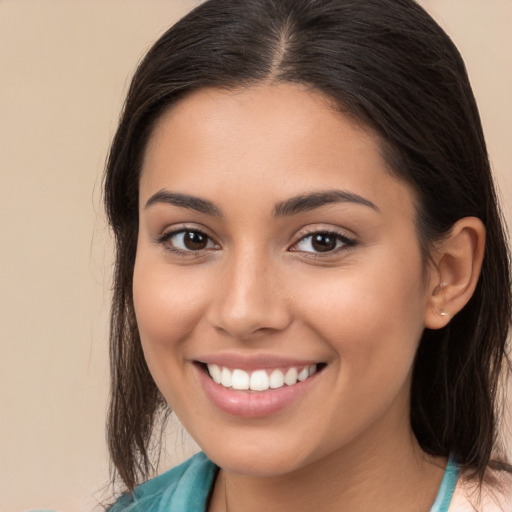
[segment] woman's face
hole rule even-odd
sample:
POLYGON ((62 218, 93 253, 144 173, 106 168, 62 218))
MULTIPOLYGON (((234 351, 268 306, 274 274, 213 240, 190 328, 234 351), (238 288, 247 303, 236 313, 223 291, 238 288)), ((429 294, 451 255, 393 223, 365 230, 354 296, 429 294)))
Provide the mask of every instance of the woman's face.
POLYGON ((374 134, 333 110, 326 98, 299 85, 262 85, 235 91, 201 90, 185 98, 162 116, 149 140, 140 181, 140 226, 134 275, 134 306, 146 360, 159 388, 188 431, 214 462, 229 471, 250 475, 282 475, 336 454, 358 452, 409 436, 409 392, 413 360, 423 329, 428 300, 415 223, 415 199, 410 187, 389 173, 374 134))

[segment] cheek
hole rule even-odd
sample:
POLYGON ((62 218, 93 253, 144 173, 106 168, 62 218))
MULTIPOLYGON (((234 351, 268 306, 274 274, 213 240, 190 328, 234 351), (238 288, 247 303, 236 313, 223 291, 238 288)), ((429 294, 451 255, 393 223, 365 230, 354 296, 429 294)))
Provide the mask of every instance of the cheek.
POLYGON ((403 375, 409 372, 424 326, 424 294, 421 276, 421 261, 419 256, 412 262, 400 261, 395 258, 387 258, 383 255, 372 264, 356 265, 350 268, 334 270, 329 277, 321 276, 310 283, 310 288, 315 290, 314 295, 304 289, 301 294, 304 305, 302 316, 307 319, 308 326, 317 332, 333 348, 346 371, 339 374, 345 377, 353 377, 352 373, 371 372, 376 376, 387 376, 398 370, 403 375))
POLYGON ((158 375, 169 366, 182 365, 184 355, 180 348, 197 324, 204 311, 205 295, 200 286, 190 286, 190 273, 181 272, 158 260, 154 261, 141 250, 137 255, 134 271, 133 286, 133 297, 137 323, 145 356, 153 376, 158 383, 158 375))

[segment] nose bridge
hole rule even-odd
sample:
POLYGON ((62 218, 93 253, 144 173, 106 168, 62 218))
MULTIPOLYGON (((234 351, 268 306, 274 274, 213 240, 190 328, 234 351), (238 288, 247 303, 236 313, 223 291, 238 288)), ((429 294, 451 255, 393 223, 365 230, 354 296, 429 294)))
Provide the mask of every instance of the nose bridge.
POLYGON ((227 258, 220 276, 220 284, 213 311, 212 321, 214 325, 237 339, 245 339, 264 330, 280 330, 285 328, 290 321, 289 314, 280 283, 278 266, 267 249, 257 248, 249 243, 232 252, 231 257, 227 258))

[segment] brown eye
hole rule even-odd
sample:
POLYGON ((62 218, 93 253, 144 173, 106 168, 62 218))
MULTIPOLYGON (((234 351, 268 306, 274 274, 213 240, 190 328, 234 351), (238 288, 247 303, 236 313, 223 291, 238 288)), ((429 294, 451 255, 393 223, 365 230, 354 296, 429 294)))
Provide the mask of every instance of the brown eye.
POLYGON ((317 254, 334 252, 345 247, 350 247, 356 245, 356 242, 339 233, 333 232, 327 232, 319 231, 303 237, 296 243, 292 249, 294 251, 317 254))
POLYGON ((337 244, 337 240, 336 237, 329 234, 323 233, 319 233, 312 236, 311 245, 314 250, 318 252, 326 252, 331 251, 335 249, 337 244))
POLYGON ((211 249, 217 249, 218 247, 207 234, 197 230, 186 229, 165 234, 159 241, 161 243, 167 246, 171 250, 182 252, 194 252, 211 249))
POLYGON ((184 232, 183 241, 184 246, 189 250, 195 251, 205 249, 207 246, 208 241, 208 237, 201 233, 193 231, 184 232))

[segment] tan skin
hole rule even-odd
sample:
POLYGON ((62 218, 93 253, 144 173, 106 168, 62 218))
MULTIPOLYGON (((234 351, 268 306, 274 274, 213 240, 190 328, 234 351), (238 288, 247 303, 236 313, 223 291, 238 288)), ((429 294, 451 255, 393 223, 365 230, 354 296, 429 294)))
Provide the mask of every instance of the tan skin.
POLYGON ((466 304, 474 290, 483 257, 485 230, 477 218, 460 219, 449 237, 432 251, 433 264, 425 271, 415 226, 415 195, 409 186, 388 172, 376 135, 335 111, 323 95, 294 84, 263 84, 235 91, 207 89, 193 93, 163 115, 149 140, 140 181, 140 226, 134 277, 134 302, 144 352, 155 382, 190 434, 221 469, 209 503, 209 512, 238 511, 397 511, 428 511, 436 495, 447 461, 428 457, 420 448, 409 425, 409 393, 413 359, 424 327, 441 328, 466 304), (198 364, 213 353, 222 356, 289 356, 325 364, 303 395, 279 411, 264 417, 246 418, 224 412, 209 400, 200 382, 198 364), (278 205, 308 194, 323 195, 317 206, 276 214, 278 205), (212 207, 200 211, 191 203, 153 199, 161 191, 198 198, 212 207), (336 201, 325 192, 343 192, 336 201))

